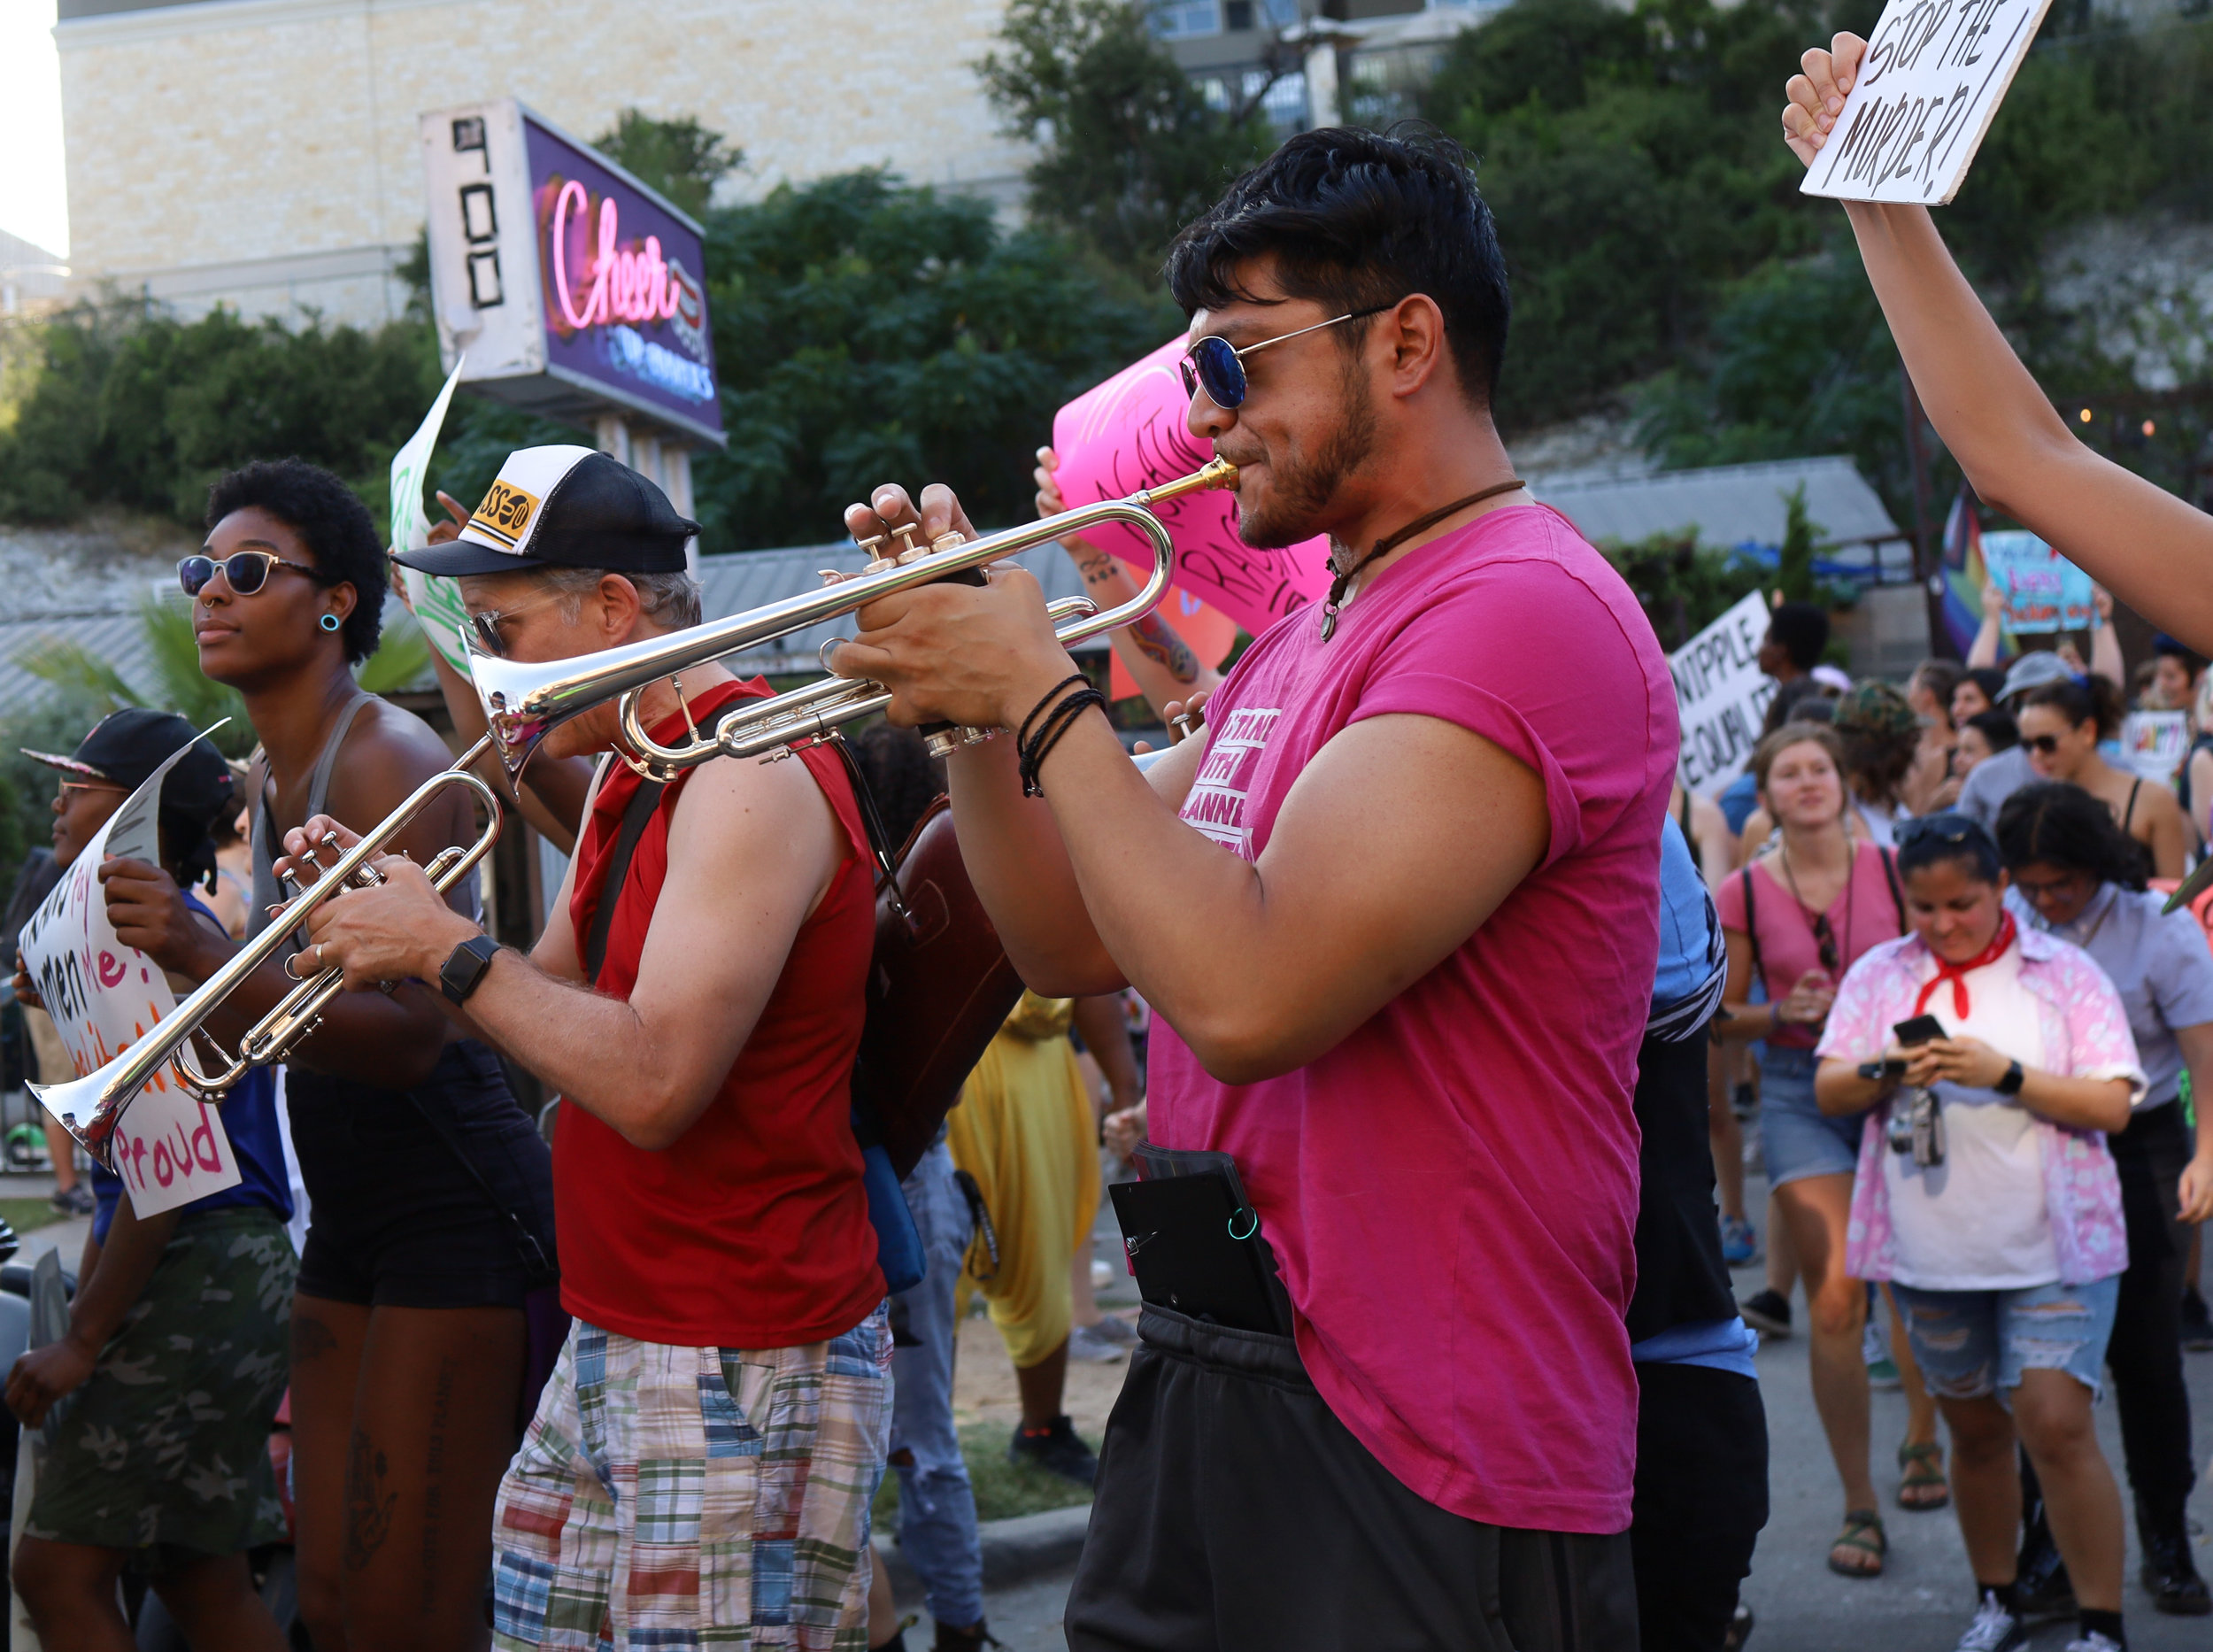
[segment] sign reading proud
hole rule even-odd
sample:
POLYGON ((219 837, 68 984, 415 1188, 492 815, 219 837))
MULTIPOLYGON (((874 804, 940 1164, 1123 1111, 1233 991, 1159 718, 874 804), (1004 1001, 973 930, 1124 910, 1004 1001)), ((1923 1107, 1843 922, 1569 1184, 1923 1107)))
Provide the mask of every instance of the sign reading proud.
POLYGON ((2051 0, 1888 0, 1835 127, 1800 183, 1802 193, 1839 198, 1914 205, 1947 204, 1954 199, 2051 0))
MULTIPOLYGON (((1053 444, 1061 461, 1056 478, 1069 508, 1120 498, 1187 475, 1214 458, 1209 446, 1190 434, 1186 421, 1190 401, 1176 366, 1186 343, 1180 336, 1060 408, 1053 422, 1053 444)), ((1232 492, 1211 489, 1168 501, 1157 513, 1175 544, 1175 587, 1220 610, 1255 636, 1327 591, 1327 541, 1319 537, 1284 549, 1252 548, 1238 535, 1232 492)), ((1116 523, 1085 530, 1084 540, 1137 565, 1143 578, 1153 566, 1153 549, 1137 529, 1116 523)))
POLYGON ((1760 669, 1756 658, 1770 621, 1768 604, 1758 592, 1749 594, 1669 658, 1678 699, 1681 730, 1680 777, 1685 789, 1702 796, 1715 797, 1742 772, 1759 739, 1767 708, 1778 685, 1760 669))

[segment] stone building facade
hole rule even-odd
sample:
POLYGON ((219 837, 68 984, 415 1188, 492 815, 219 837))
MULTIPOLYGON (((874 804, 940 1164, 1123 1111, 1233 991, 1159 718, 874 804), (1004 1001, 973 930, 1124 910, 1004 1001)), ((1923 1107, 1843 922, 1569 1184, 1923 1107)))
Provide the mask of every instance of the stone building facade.
POLYGON ((909 179, 1015 202, 1025 150, 1001 135, 972 66, 989 49, 1005 0, 60 0, 58 26, 74 279, 148 292, 189 315, 221 302, 251 315, 316 309, 332 320, 374 325, 399 315, 407 296, 397 275, 425 216, 417 114, 480 99, 512 96, 587 140, 631 105, 656 117, 695 116, 744 151, 744 168, 724 185, 740 196, 844 170, 885 164, 909 179))

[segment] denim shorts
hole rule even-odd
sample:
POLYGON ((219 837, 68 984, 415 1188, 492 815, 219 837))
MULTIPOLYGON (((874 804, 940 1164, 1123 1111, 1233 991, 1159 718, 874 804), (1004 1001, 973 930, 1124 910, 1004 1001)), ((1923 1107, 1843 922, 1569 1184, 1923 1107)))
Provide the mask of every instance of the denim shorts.
POLYGON ((1812 1050, 1768 1044, 1762 1046, 1760 1128, 1762 1159, 1771 1189, 1813 1175, 1853 1174, 1856 1167, 1865 1115, 1834 1117, 1823 1115, 1814 1099, 1814 1076, 1818 1064, 1812 1050))
POLYGON ((1892 1287, 1918 1363, 1933 1395, 1964 1399, 1996 1394, 2004 1404, 2027 1369, 2063 1370, 2099 1396, 2108 1342, 2115 1323, 2120 1280, 2118 1275, 2085 1285, 2050 1284, 2009 1290, 1930 1291, 1893 1282, 1892 1287))

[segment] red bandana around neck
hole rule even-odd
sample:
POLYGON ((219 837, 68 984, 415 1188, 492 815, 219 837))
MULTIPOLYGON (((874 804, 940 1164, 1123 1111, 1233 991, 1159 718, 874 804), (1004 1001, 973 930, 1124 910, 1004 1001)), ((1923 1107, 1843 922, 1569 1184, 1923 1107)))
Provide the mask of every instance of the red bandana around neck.
POLYGON ((2005 913, 2001 925, 1993 940, 1976 956, 1960 964, 1937 958, 1938 972, 1921 987, 1913 1010, 1916 1015, 1921 1015, 1939 986, 1948 980, 1952 985, 1955 1019, 1963 1023, 1970 1015, 1970 996, 1964 977, 1970 973, 2000 960, 2016 939, 2016 925, 2010 911, 2005 913))

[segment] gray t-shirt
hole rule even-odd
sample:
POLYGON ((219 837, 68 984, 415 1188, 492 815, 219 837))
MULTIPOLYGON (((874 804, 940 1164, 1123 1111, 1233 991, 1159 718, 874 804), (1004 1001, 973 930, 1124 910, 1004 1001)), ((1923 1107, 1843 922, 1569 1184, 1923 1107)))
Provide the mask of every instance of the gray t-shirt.
POLYGON ((2072 923, 2063 926, 2045 925, 2016 891, 2006 897, 2017 919, 2082 947, 2114 983, 2123 1000, 2147 1082, 2147 1107, 2176 1100, 2183 1062, 2172 1029, 2213 1023, 2213 953, 2196 917, 2186 910, 2162 916, 2165 895, 2106 884, 2072 923))
POLYGON ((1998 815, 2005 801, 2016 791, 2038 780, 2025 747, 2017 745, 1984 760, 1972 770, 1963 785, 1956 810, 1976 820, 1987 830, 1993 830, 1998 815))

